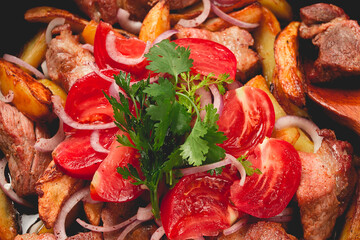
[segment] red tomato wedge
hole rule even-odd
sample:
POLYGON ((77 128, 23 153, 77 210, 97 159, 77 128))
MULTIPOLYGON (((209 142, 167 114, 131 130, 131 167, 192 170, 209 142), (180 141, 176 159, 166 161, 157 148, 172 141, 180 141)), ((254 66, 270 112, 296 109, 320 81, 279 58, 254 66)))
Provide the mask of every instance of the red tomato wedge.
POLYGON ((143 55, 146 48, 146 43, 136 38, 126 38, 119 34, 114 31, 113 30, 112 26, 108 24, 101 21, 98 25, 95 35, 94 44, 94 55, 96 63, 100 69, 105 69, 108 65, 113 68, 120 69, 138 77, 142 76, 147 77, 146 74, 149 72, 144 68, 148 63, 146 59, 143 55))
MULTIPOLYGON (((95 151, 92 147, 90 143, 90 138, 93 131, 77 131, 70 136, 67 137, 64 141, 59 144, 52 154, 55 163, 63 172, 72 177, 89 180, 91 180, 95 172, 101 163, 105 158, 108 154, 95 151)), ((117 128, 102 130, 99 131, 99 143, 106 149, 110 148, 111 143, 115 137, 115 135, 117 128)))
POLYGON ((177 45, 184 47, 189 47, 191 51, 190 58, 194 60, 192 70, 195 74, 199 73, 206 76, 210 73, 214 73, 216 77, 220 74, 229 74, 231 79, 235 79, 237 61, 235 56, 232 51, 223 45, 210 40, 203 39, 197 38, 182 38, 174 41, 177 45))
POLYGON ((284 210, 294 195, 300 183, 301 171, 301 161, 298 153, 290 143, 279 139, 267 138, 262 143, 257 145, 253 152, 246 159, 254 165, 252 166, 261 170, 262 174, 254 174, 246 178, 244 186, 239 186, 239 181, 235 181, 231 188, 231 200, 239 210, 259 218, 267 218, 275 216, 284 210))
MULTIPOLYGON (((111 105, 106 98, 104 94, 105 93, 109 95, 109 90, 111 82, 105 80, 99 76, 94 72, 92 72, 77 80, 77 82, 73 85, 68 94, 65 106, 65 112, 75 121, 82 123, 94 123, 98 122, 107 123, 114 121, 113 110, 111 105)), ((109 69, 100 71, 105 75, 112 78, 114 74, 119 74, 119 71, 109 69)), ((64 125, 64 131, 68 132, 72 130, 69 126, 64 125)))
POLYGON ((237 216, 237 212, 233 210, 229 202, 230 190, 233 180, 220 175, 214 176, 203 173, 185 176, 166 194, 161 203, 161 217, 166 236, 170 239, 196 239, 202 236, 215 236, 224 229, 228 228, 237 216))
POLYGON ((220 146, 225 149, 227 153, 231 154, 236 157, 239 157, 249 151, 256 147, 257 144, 262 142, 266 136, 270 137, 274 128, 275 120, 275 116, 273 104, 267 94, 263 90, 244 85, 243 87, 233 90, 227 92, 224 97, 224 106, 222 114, 218 120, 219 130, 223 132, 229 138, 220 146))
MULTIPOLYGON (((140 186, 136 186, 131 183, 131 179, 124 179, 121 174, 117 173, 117 167, 127 167, 129 163, 134 166, 139 172, 140 167, 139 158, 140 156, 136 149, 129 147, 123 146, 115 140, 114 140, 110 147, 110 152, 101 164, 95 173, 90 186, 90 191, 92 199, 100 201, 111 202, 124 202, 132 200, 138 197, 143 191, 140 186)), ((120 130, 117 134, 123 134, 120 130)))

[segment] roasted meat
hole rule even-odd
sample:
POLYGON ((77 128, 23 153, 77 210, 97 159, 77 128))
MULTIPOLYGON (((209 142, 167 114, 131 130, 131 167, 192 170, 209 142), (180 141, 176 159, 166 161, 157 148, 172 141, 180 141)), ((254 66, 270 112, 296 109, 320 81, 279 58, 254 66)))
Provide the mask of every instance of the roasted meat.
POLYGON ((11 177, 12 186, 14 190, 19 196, 23 196, 35 194, 35 183, 46 168, 51 160, 51 153, 43 153, 34 149, 35 142, 40 138, 50 138, 49 134, 45 127, 35 123, 30 120, 14 107, 1 101, 0 102, 0 148, 7 158, 11 177))

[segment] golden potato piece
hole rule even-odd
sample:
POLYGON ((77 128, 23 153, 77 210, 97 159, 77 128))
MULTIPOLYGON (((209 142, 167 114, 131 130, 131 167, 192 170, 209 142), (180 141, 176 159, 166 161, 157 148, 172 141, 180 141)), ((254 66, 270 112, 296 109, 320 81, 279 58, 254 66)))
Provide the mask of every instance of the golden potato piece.
POLYGON ((36 68, 41 64, 45 56, 47 46, 45 38, 45 30, 41 30, 25 45, 20 56, 21 59, 26 62, 32 66, 36 68))
POLYGON ((98 225, 100 224, 101 216, 101 212, 103 207, 103 203, 102 202, 98 203, 90 203, 84 202, 84 209, 86 216, 89 221, 90 224, 94 225, 98 225))
POLYGON ((7 95, 10 89, 14 92, 14 98, 12 103, 16 106, 16 108, 29 118, 35 121, 46 121, 51 119, 55 116, 52 112, 51 91, 43 85, 37 81, 27 73, 20 68, 13 64, 2 59, 0 59, 0 89, 3 95, 7 95))
POLYGON ((14 239, 18 232, 17 231, 18 228, 16 220, 16 216, 14 207, 11 202, 0 188, 0 239, 3 240, 10 240, 14 239))
POLYGON ((41 80, 37 80, 41 83, 51 91, 53 95, 55 95, 60 96, 60 97, 62 101, 62 105, 65 106, 66 98, 67 98, 67 94, 64 89, 61 88, 58 84, 53 81, 46 79, 39 79, 41 80))
POLYGON ((298 31, 300 23, 293 21, 280 32, 275 41, 274 50, 276 67, 273 78, 274 88, 274 95, 287 113, 294 115, 307 116, 307 112, 303 109, 305 106, 305 79, 299 59, 299 40, 298 31))
POLYGON ((258 0, 258 2, 262 4, 262 5, 270 10, 274 13, 276 17, 282 20, 289 21, 291 21, 293 17, 293 14, 292 9, 289 3, 285 0, 258 0))
MULTIPOLYGON (((238 11, 233 12, 229 13, 230 16, 241 21, 247 22, 250 23, 260 23, 263 14, 261 5, 258 3, 254 3, 238 11)), ((206 22, 201 25, 201 27, 210 31, 220 31, 233 25, 230 23, 220 18, 213 18, 206 21, 206 22)))
POLYGON ((38 195, 38 207, 39 215, 41 219, 44 223, 47 228, 52 228, 54 224, 62 206, 65 202, 72 194, 81 189, 84 185, 84 180, 76 179, 71 177, 64 174, 58 169, 53 160, 37 182, 36 187, 36 191, 38 195))
POLYGON ((275 16, 271 11, 264 7, 262 7, 262 13, 263 17, 258 28, 254 30, 253 35, 255 43, 254 46, 258 53, 261 57, 261 61, 263 74, 269 87, 272 82, 273 74, 275 66, 274 45, 275 39, 278 34, 281 30, 279 22, 275 16))
POLYGON ((146 16, 142 24, 139 35, 139 39, 140 39, 146 42, 147 41, 153 42, 160 34, 170 29, 170 9, 168 1, 162 0, 161 0, 153 7, 151 9, 146 16))

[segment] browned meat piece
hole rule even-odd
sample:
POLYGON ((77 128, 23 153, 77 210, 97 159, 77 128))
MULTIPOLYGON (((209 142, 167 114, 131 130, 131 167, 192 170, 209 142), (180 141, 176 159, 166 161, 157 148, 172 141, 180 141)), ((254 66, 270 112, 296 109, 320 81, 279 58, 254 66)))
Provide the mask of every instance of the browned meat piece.
POLYGON ((248 47, 254 45, 254 40, 249 32, 240 28, 235 26, 231 27, 219 32, 211 32, 207 30, 195 28, 184 28, 180 26, 176 26, 180 33, 177 33, 177 38, 197 38, 208 39, 219 43, 225 46, 231 50, 235 54, 237 61, 238 76, 241 80, 245 80, 250 77, 254 75, 259 68, 260 67, 260 63, 258 54, 248 47))
POLYGON ((56 240, 56 238, 54 234, 50 233, 39 234, 39 235, 34 233, 30 234, 25 234, 16 236, 14 240, 56 240))
POLYGON ((46 53, 46 59, 48 71, 49 75, 51 79, 57 82, 68 92, 71 87, 77 80, 79 78, 93 71, 92 70, 89 64, 91 64, 95 61, 93 55, 89 51, 82 48, 76 37, 72 35, 71 29, 65 28, 57 37, 52 39, 48 46, 48 49, 46 53))
POLYGON ((305 70, 307 78, 312 82, 326 82, 331 81, 341 76, 360 75, 360 55, 358 54, 360 50, 360 27, 357 22, 349 19, 342 9, 330 4, 321 3, 312 5, 301 9, 302 23, 299 30, 301 38, 312 39, 312 43, 319 49, 319 55, 313 64, 307 64, 305 70))
POLYGON ((14 107, 1 101, 0 102, 0 148, 7 158, 14 191, 20 196, 35 194, 35 183, 44 171, 51 160, 51 153, 42 153, 35 150, 34 145, 37 140, 38 139, 43 137, 48 138, 49 136, 46 130, 39 125, 35 124, 14 107))
POLYGON ((327 239, 331 234, 336 220, 344 211, 352 195, 356 179, 356 174, 351 162, 352 160, 352 148, 350 144, 346 142, 336 140, 333 132, 329 130, 322 130, 321 134, 324 138, 321 148, 315 153, 299 153, 302 161, 302 173, 300 185, 297 191, 296 196, 300 209, 301 219, 304 231, 304 237, 306 240, 317 239, 327 239))
POLYGON ((99 22, 101 18, 102 20, 111 24, 114 24, 117 20, 116 16, 117 14, 118 5, 117 4, 117 0, 75 0, 75 1, 81 10, 92 19, 98 22, 99 22))
POLYGON ((84 233, 80 233, 73 236, 67 238, 67 240, 101 240, 103 239, 102 234, 103 233, 95 232, 88 232, 84 233))

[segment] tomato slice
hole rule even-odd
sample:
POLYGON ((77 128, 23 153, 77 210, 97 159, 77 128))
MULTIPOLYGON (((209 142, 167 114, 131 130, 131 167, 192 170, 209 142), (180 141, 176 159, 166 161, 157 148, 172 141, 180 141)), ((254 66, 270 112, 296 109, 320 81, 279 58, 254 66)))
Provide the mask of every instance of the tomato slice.
POLYGON ((191 50, 190 58, 194 60, 192 70, 192 72, 196 74, 199 73, 206 76, 210 73, 214 73, 216 77, 220 74, 229 74, 231 79, 235 79, 237 61, 235 55, 225 46, 210 40, 197 38, 182 38, 174 41, 177 45, 184 47, 189 47, 191 50))
POLYGON ((113 56, 119 55, 129 59, 129 60, 138 58, 142 56, 144 52, 146 47, 146 43, 136 38, 126 38, 119 34, 114 31, 111 25, 101 21, 98 25, 95 35, 94 44, 94 53, 95 61, 100 69, 105 69, 108 65, 113 68, 120 69, 138 77, 147 77, 148 71, 144 68, 148 63, 146 59, 144 59, 140 62, 136 64, 127 64, 117 61, 113 56))
MULTIPOLYGON (((108 154, 95 151, 92 147, 90 143, 90 138, 93 131, 77 131, 60 143, 57 147, 53 152, 53 158, 55 163, 62 171, 68 175, 73 177, 87 180, 91 180, 95 172, 101 163, 105 158, 108 154)), ((115 137, 115 134, 118 128, 111 128, 113 129, 99 130, 99 142, 105 149, 109 148, 111 143, 115 137)))
POLYGON ((237 216, 237 212, 233 210, 229 202, 230 190, 233 180, 221 175, 212 175, 204 173, 185 176, 166 194, 161 203, 161 210, 160 214, 166 236, 170 239, 195 239, 202 236, 215 236, 224 229, 228 228, 237 216))
POLYGON ((220 145, 222 147, 229 153, 236 157, 239 157, 249 151, 256 147, 257 144, 262 142, 266 136, 270 137, 274 128, 275 120, 275 114, 273 105, 269 97, 263 90, 244 85, 243 87, 233 90, 227 92, 224 97, 224 106, 222 114, 218 120, 219 130, 223 132, 229 138, 220 145))
POLYGON ((295 193, 300 183, 301 171, 301 161, 298 153, 290 143, 282 140, 271 138, 267 138, 262 143, 257 145, 253 152, 246 159, 254 165, 252 166, 261 170, 262 174, 254 174, 246 178, 244 186, 240 186, 238 179, 231 187, 231 200, 238 209, 253 216, 261 218, 266 218, 275 216, 283 211, 290 201, 295 193))
MULTIPOLYGON (((110 152, 101 164, 95 173, 90 186, 90 191, 92 199, 100 201, 111 202, 123 202, 130 201, 136 198, 141 194, 143 190, 138 186, 132 184, 130 179, 124 179, 121 174, 117 173, 117 167, 127 167, 129 163, 134 166, 140 174, 139 158, 140 156, 136 149, 129 147, 123 146, 115 139, 110 147, 110 152)), ((118 134, 123 134, 119 129, 118 134)))

